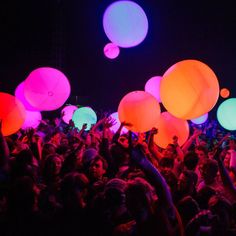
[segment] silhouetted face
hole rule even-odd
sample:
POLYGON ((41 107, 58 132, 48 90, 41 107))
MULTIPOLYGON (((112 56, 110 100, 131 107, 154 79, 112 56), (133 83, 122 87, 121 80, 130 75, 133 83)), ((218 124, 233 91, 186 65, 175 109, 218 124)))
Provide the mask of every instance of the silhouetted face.
POLYGON ((208 157, 205 153, 204 151, 200 150, 195 150, 195 152, 198 156, 200 162, 201 161, 207 158, 208 157))
POLYGON ((101 160, 97 160, 97 161, 92 162, 89 168, 89 176, 93 179, 97 180, 101 179, 106 172, 106 171, 103 167, 103 162, 101 160))
POLYGON ((175 152, 174 147, 170 146, 172 145, 167 145, 167 146, 163 153, 164 155, 164 157, 170 158, 174 158, 175 152))

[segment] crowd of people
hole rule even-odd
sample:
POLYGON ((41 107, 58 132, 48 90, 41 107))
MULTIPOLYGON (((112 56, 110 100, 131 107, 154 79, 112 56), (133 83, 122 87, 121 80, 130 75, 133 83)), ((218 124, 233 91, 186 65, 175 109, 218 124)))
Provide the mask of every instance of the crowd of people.
POLYGON ((59 118, 51 120, 44 119, 36 129, 31 128, 20 131, 10 136, 4 137, 2 133, 2 121, 0 121, 0 235, 5 236, 51 235, 135 236, 198 236, 202 235, 227 236, 236 235, 236 143, 233 133, 228 133, 219 127, 216 121, 210 121, 204 126, 191 126, 189 139, 182 146, 178 146, 178 137, 174 135, 173 140, 165 149, 157 146, 154 141, 154 136, 158 131, 158 127, 144 133, 122 132, 122 128, 133 124, 122 123, 115 134, 109 129, 115 121, 105 115, 87 132, 85 123, 80 131, 74 125, 72 121, 68 125, 59 118))

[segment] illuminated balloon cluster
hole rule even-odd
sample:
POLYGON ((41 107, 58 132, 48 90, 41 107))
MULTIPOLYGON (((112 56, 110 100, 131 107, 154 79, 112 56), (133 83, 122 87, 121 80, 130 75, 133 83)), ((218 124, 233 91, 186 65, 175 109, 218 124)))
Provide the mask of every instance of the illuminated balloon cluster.
POLYGON ((72 120, 74 123, 75 127, 77 127, 80 131, 85 123, 87 126, 86 130, 90 130, 91 126, 97 122, 97 116, 95 112, 92 108, 88 107, 83 107, 79 108, 73 113, 72 120))
POLYGON ((165 112, 161 113, 159 118, 155 126, 158 130, 158 132, 154 137, 154 142, 159 146, 163 148, 166 148, 169 143, 173 143, 173 136, 177 136, 178 138, 178 144, 181 146, 185 143, 188 138, 189 134, 189 126, 187 121, 185 120, 180 119, 173 116, 169 113, 168 112, 165 112))
POLYGON ((162 103, 168 112, 177 117, 183 119, 193 119, 203 115, 210 111, 213 108, 217 101, 219 96, 219 85, 218 80, 214 72, 205 64, 199 61, 195 60, 184 60, 173 65, 165 72, 161 81, 160 88, 160 95, 162 103))
POLYGON ((70 120, 71 120, 73 115, 76 109, 77 111, 78 107, 73 105, 67 105, 69 106, 65 106, 62 110, 61 112, 62 118, 62 120, 67 124, 69 124, 70 120))
POLYGON ((226 129, 232 131, 236 130, 236 118, 235 120, 236 114, 236 98, 230 98, 221 103, 217 110, 217 118, 221 126, 226 129))
POLYGON ((18 131, 22 126, 25 120, 26 114, 24 106, 16 97, 11 95, 7 93, 0 92, 0 118, 2 121, 2 131, 4 136, 7 136, 12 134, 18 131))
POLYGON ((118 111, 119 121, 124 122, 132 124, 132 126, 126 128, 134 132, 146 132, 152 129, 155 125, 160 115, 160 107, 158 102, 155 97, 154 97, 150 94, 144 91, 133 91, 124 96, 121 100, 119 104, 118 111))
POLYGON ((146 82, 145 87, 145 91, 153 95, 158 101, 159 102, 161 102, 160 93, 160 84, 162 77, 160 76, 156 76, 151 78, 146 82))

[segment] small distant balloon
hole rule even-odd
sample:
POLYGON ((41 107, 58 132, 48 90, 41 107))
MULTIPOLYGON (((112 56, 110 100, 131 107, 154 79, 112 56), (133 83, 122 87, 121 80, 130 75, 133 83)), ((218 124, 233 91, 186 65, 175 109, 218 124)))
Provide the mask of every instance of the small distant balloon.
POLYGON ((25 120, 26 114, 25 108, 21 101, 14 96, 11 95, 7 93, 0 92, 0 118, 2 121, 2 131, 4 136, 7 136, 16 133, 22 126, 25 120))
POLYGON ((88 124, 87 125, 86 131, 90 129, 93 124, 96 124, 97 120, 97 116, 95 112, 92 108, 88 107, 80 107, 82 108, 78 108, 74 113, 72 117, 73 122, 74 122, 75 127, 76 127, 80 130, 81 130, 84 124, 88 124))
POLYGON ((223 128, 227 130, 233 131, 236 130, 236 118, 235 120, 236 114, 236 98, 230 98, 221 103, 217 110, 217 117, 218 121, 223 128))
POLYGON ((103 16, 103 26, 105 33, 110 41, 120 47, 126 48, 133 47, 141 43, 145 38, 147 34, 148 30, 148 20, 146 15, 143 9, 136 3, 132 1, 127 1, 117 1, 108 6, 103 16))
POLYGON ((228 98, 230 94, 230 91, 226 88, 222 88, 220 91, 220 96, 223 98, 228 98))
POLYGON ((161 102, 160 93, 160 84, 162 77, 160 76, 155 76, 151 78, 146 82, 145 87, 145 91, 153 95, 158 101, 159 102, 161 102))
POLYGON ((19 99, 23 104, 24 105, 26 110, 31 111, 38 111, 38 109, 37 108, 32 106, 26 99, 24 95, 24 81, 20 83, 15 90, 15 97, 19 99))
POLYGON ((120 52, 120 50, 118 46, 113 43, 109 43, 105 45, 104 50, 104 54, 107 58, 112 59, 113 59, 117 58, 120 52))
POLYGON ((202 124, 206 122, 208 118, 208 113, 205 114, 197 118, 191 120, 191 122, 198 125, 202 124))
POLYGON ((62 120, 67 124, 69 124, 70 120, 71 120, 73 115, 76 109, 77 111, 78 107, 74 105, 67 105, 69 106, 65 106, 62 110, 61 112, 62 118, 62 120))
POLYGON ((32 128, 37 128, 39 125, 42 119, 42 116, 40 112, 36 111, 27 111, 26 109, 26 118, 24 123, 21 128, 23 129, 32 128))
POLYGON ((24 94, 27 101, 34 107, 42 111, 48 111, 55 110, 61 107, 65 102, 68 98, 70 94, 70 84, 68 80, 64 74, 60 71, 56 69, 47 67, 44 67, 33 70, 25 80, 24 94))
MULTIPOLYGON (((116 133, 119 128, 121 124, 121 123, 118 116, 118 112, 115 112, 111 114, 110 117, 114 119, 116 122, 111 128, 110 126, 110 130, 114 133, 116 133)), ((127 133, 128 131, 124 126, 121 131, 121 133, 127 133)))

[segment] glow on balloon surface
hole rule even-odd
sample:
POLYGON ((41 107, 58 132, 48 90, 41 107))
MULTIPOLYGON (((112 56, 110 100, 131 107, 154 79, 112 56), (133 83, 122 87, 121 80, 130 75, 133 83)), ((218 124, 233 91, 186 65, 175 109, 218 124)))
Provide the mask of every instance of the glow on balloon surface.
POLYGON ((97 122, 97 116, 95 112, 92 108, 88 107, 80 107, 82 108, 78 108, 74 113, 72 117, 73 123, 74 121, 75 127, 77 127, 80 131, 82 128, 83 124, 87 124, 87 126, 86 130, 90 130, 91 126, 97 122))
POLYGON ((69 122, 72 118, 73 115, 76 109, 77 111, 78 107, 73 105, 67 105, 69 106, 65 106, 62 110, 61 112, 62 118, 62 120, 67 124, 69 124, 69 122))
POLYGON ((125 122, 133 125, 126 128, 134 132, 146 132, 152 129, 155 125, 160 115, 160 106, 158 102, 155 97, 148 93, 144 91, 134 91, 125 95, 121 100, 119 104, 118 111, 119 119, 121 122, 125 122))
POLYGON ((191 122, 198 125, 202 124, 206 122, 208 118, 208 113, 205 114, 197 118, 191 120, 191 122))
POLYGON ((31 111, 38 111, 38 109, 32 106, 26 99, 24 95, 24 81, 20 83, 15 90, 15 97, 16 97, 22 102, 25 107, 26 110, 31 111))
POLYGON ((199 61, 195 60, 185 60, 177 63, 172 66, 165 72, 161 81, 160 88, 160 95, 162 103, 168 112, 169 112, 176 117, 183 119, 190 120, 196 118, 205 114, 209 112, 215 105, 218 99, 219 95, 219 85, 218 80, 214 72, 205 64, 199 61))
POLYGON ((145 87, 145 91, 153 95, 158 101, 159 102, 161 102, 160 93, 160 84, 162 77, 160 76, 155 76, 151 78, 146 82, 145 87))
POLYGON ((7 93, 0 92, 0 118, 2 121, 2 131, 4 136, 7 136, 16 133, 22 126, 25 120, 26 112, 25 113, 25 108, 21 101, 14 96, 11 95, 7 93))
POLYGON ((148 20, 146 15, 144 11, 137 3, 130 1, 116 1, 107 7, 103 16, 103 26, 105 33, 110 41, 120 47, 127 48, 136 46, 142 42, 145 38, 147 34, 148 30, 148 20))
POLYGON ((39 125, 42 119, 42 116, 40 112, 36 111, 27 111, 26 109, 26 118, 24 124, 22 125, 22 129, 33 128, 37 128, 39 125))
POLYGON ((55 110, 61 107, 65 102, 68 98, 70 94, 70 84, 68 80, 64 74, 60 71, 56 69, 47 67, 43 67, 35 70, 31 72, 25 81, 24 94, 27 101, 34 107, 42 111, 48 111, 55 110))
MULTIPOLYGON (((119 128, 121 123, 118 116, 118 112, 115 112, 111 114, 110 117, 114 119, 116 123, 111 127, 110 126, 110 130, 114 133, 116 133, 119 128)), ((121 131, 121 133, 127 133, 128 131, 124 126, 121 131)))
POLYGON ((159 146, 163 148, 166 148, 169 143, 173 143, 173 136, 177 136, 178 138, 178 144, 181 146, 185 143, 188 138, 189 134, 189 126, 187 121, 185 120, 180 119, 173 116, 170 113, 166 112, 162 112, 155 126, 158 130, 158 132, 154 137, 154 142, 159 146))
POLYGON ((118 46, 113 43, 109 43, 105 45, 104 50, 104 54, 107 58, 112 59, 113 59, 117 58, 120 52, 120 50, 118 46))
POLYGON ((233 131, 236 130, 236 118, 235 120, 236 114, 236 98, 230 98, 221 103, 217 110, 217 117, 218 121, 223 128, 227 130, 233 131))

